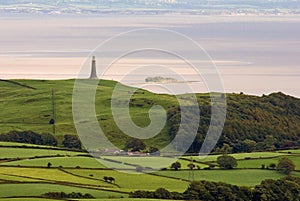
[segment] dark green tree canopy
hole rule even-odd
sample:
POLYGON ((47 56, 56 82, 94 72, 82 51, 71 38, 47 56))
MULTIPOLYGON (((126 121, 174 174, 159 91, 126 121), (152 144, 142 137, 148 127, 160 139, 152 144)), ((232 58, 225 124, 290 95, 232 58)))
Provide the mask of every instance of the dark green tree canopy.
POLYGON ((227 155, 221 155, 223 156, 219 156, 217 159, 217 162, 220 167, 220 168, 227 169, 232 169, 237 166, 237 161, 234 157, 227 155))
POLYGON ((128 151, 141 151, 145 149, 146 147, 145 143, 141 140, 136 138, 132 138, 130 139, 126 142, 125 147, 124 149, 128 151))
POLYGON ((285 157, 283 158, 281 158, 278 163, 277 168, 277 170, 285 174, 291 174, 289 173, 295 170, 295 165, 293 161, 285 157))
POLYGON ((52 135, 48 133, 43 134, 39 134, 32 131, 11 131, 6 134, 0 134, 0 141, 15 142, 32 144, 45 145, 53 146, 57 146, 57 142, 56 138, 52 135))
POLYGON ((155 191, 143 191, 139 190, 131 193, 129 195, 130 198, 154 198, 165 199, 180 200, 219 201, 296 201, 300 200, 300 178, 291 176, 289 176, 282 179, 276 180, 268 179, 270 180, 264 180, 261 184, 256 186, 253 188, 241 187, 233 185, 220 182, 201 181, 197 181, 191 182, 189 186, 186 191, 182 193, 170 192, 168 190, 160 188, 155 191))
MULTIPOLYGON (((233 148, 233 152, 250 152, 256 150, 261 151, 288 146, 300 146, 300 140, 299 134, 300 130, 300 99, 295 98, 281 93, 274 93, 267 96, 258 97, 235 94, 227 94, 226 98, 227 102, 227 107, 226 120, 221 137, 218 142, 215 150, 222 149, 225 143, 226 144, 233 148), (295 142, 293 143, 286 144, 287 142, 295 142)), ((199 96, 201 116, 197 135, 188 152, 199 152, 206 135, 209 127, 215 125, 210 125, 211 115, 210 96, 199 96)), ((168 132, 169 136, 174 137, 178 131, 180 124, 180 108, 173 107, 168 110, 168 132)))
POLYGON ((253 193, 253 201, 283 201, 295 201, 300 199, 300 192, 299 179, 289 178, 283 178, 285 179, 275 180, 271 180, 271 179, 263 181, 260 185, 256 186, 253 193))
POLYGON ((62 143, 64 147, 68 148, 81 149, 81 143, 78 137, 74 135, 66 134, 65 136, 64 134, 64 139, 62 143))
POLYGON ((177 171, 178 170, 181 168, 181 163, 177 161, 177 162, 172 163, 171 168, 177 171))

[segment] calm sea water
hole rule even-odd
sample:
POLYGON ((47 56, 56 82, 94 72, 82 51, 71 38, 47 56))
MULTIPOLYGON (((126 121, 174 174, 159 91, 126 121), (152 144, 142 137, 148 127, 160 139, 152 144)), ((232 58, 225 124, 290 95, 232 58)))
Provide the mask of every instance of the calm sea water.
MULTIPOLYGON (((0 20, 0 79, 22 78, 27 79, 67 79, 77 77, 82 66, 89 65, 89 56, 98 45, 115 35, 138 28, 164 28, 183 34, 194 40, 205 49, 217 66, 226 92, 241 92, 258 95, 281 91, 288 94, 300 97, 300 89, 299 85, 300 75, 300 20, 295 17, 214 17, 184 16, 146 16, 142 17, 126 16, 104 16, 84 17, 72 16, 66 17, 24 16, 3 16, 0 20)), ((162 55, 149 59, 150 58, 141 56, 120 60, 115 67, 105 74, 103 78, 118 80, 136 86, 143 86, 148 89, 160 93, 168 92, 167 88, 176 93, 182 93, 189 92, 182 83, 144 86, 145 77, 161 75, 158 64, 178 69, 178 74, 184 75, 184 79, 191 88, 199 93, 209 90, 203 80, 175 59, 167 58, 162 55), (153 67, 149 66, 142 71, 130 74, 131 68, 150 63, 156 63, 153 67)), ((196 61, 199 57, 192 50, 185 49, 196 61)), ((163 75, 171 77, 176 76, 166 71, 163 75)), ((117 51, 111 55, 118 55, 117 51)), ((98 63, 98 67, 102 65, 98 63)))

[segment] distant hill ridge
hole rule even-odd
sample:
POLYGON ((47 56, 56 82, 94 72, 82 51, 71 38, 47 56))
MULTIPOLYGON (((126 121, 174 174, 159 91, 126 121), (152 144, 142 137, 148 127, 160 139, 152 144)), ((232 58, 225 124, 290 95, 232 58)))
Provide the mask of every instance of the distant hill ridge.
POLYGON ((11 83, 11 84, 23 87, 30 89, 34 89, 32 90, 37 89, 30 86, 23 84, 10 80, 6 80, 0 79, 0 82, 4 82, 11 83))

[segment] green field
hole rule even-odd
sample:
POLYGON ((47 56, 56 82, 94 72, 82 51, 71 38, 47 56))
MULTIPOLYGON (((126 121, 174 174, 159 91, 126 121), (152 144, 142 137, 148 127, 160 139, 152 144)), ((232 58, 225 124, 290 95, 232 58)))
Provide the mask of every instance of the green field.
POLYGON ((25 182, 37 182, 41 180, 37 179, 33 179, 24 177, 14 176, 15 175, 0 174, 0 179, 4 181, 9 181, 16 182, 14 181, 25 182))
POLYGON ((87 176, 91 174, 96 178, 102 179, 105 176, 111 176, 115 178, 116 180, 116 184, 118 184, 122 190, 122 191, 129 192, 133 190, 154 190, 158 188, 158 187, 162 187, 167 189, 171 191, 183 192, 186 188, 188 184, 187 182, 182 181, 175 179, 162 177, 158 176, 154 176, 147 174, 140 174, 132 173, 130 174, 112 170, 104 170, 106 171, 98 170, 81 170, 74 169, 70 170, 67 170, 70 172, 77 175, 83 176, 87 176))
POLYGON ((0 141, 0 146, 6 146, 13 147, 11 146, 24 147, 28 147, 26 148, 31 147, 36 147, 47 148, 51 148, 53 147, 41 145, 29 144, 14 142, 4 142, 0 141))
POLYGON ((283 150, 278 152, 281 153, 285 153, 285 154, 289 153, 296 154, 300 154, 300 149, 295 149, 297 150, 283 150))
POLYGON ((0 201, 41 201, 39 200, 44 201, 54 201, 57 199, 53 199, 39 198, 0 198, 0 201))
POLYGON ((49 169, 45 168, 30 168, 8 167, 0 167, 0 174, 10 175, 22 177, 26 177, 43 181, 52 182, 63 182, 72 184, 85 185, 93 187, 99 187, 97 186, 107 187, 111 187, 112 185, 105 182, 104 181, 94 180, 87 178, 82 178, 72 175, 69 174, 58 169, 52 169, 54 168, 49 169))
POLYGON ((193 173, 189 171, 163 171, 156 173, 159 175, 167 176, 182 179, 187 179, 192 178, 192 174, 194 174, 194 180, 205 180, 212 181, 221 182, 242 186, 254 186, 258 184, 263 180, 268 179, 277 179, 283 177, 283 175, 275 171, 267 170, 200 170, 201 171, 197 170, 193 171, 193 173))
MULTIPOLYGON (((249 158, 249 157, 253 159, 258 158, 267 158, 280 156, 287 155, 287 153, 271 152, 255 152, 251 153, 246 153, 230 154, 228 155, 232 156, 238 160, 241 159, 249 158)), ((201 162, 215 162, 220 155, 209 155, 205 157, 195 156, 185 156, 181 158, 190 159, 192 159, 201 162)))
POLYGON ((1 165, 18 166, 42 166, 46 167, 49 161, 52 165, 52 167, 60 167, 58 166, 67 167, 76 167, 78 166, 82 168, 106 168, 102 164, 95 159, 94 158, 84 157, 53 157, 49 158, 43 158, 27 160, 13 161, 11 162, 1 163, 1 165))
MULTIPOLYGON (((112 159, 116 161, 127 162, 125 163, 140 165, 144 167, 157 167, 154 169, 169 168, 170 168, 170 164, 171 164, 176 161, 176 159, 169 157, 137 157, 119 156, 113 156, 109 157, 103 157, 106 158, 112 159)), ((190 161, 188 160, 184 160, 181 159, 177 160, 177 161, 181 163, 181 168, 184 169, 188 169, 188 164, 190 164, 190 161)), ((199 163, 194 164, 198 166, 201 168, 207 167, 207 165, 199 163)))
POLYGON ((105 198, 112 197, 117 198, 124 197, 128 196, 125 194, 106 191, 88 189, 73 187, 61 185, 47 184, 37 183, 39 184, 34 184, 27 183, 29 184, 1 184, 0 187, 0 197, 22 196, 39 196, 45 193, 50 192, 60 192, 62 191, 67 193, 78 192, 85 193, 83 194, 88 193, 92 195, 97 198, 105 198))
POLYGON ((80 154, 84 154, 80 152, 67 151, 43 149, 39 149, 21 148, 17 148, 9 147, 11 148, 4 147, 0 147, 0 158, 26 158, 38 156, 55 156, 59 155, 64 156, 72 156, 80 154))
POLYGON ((272 163, 277 164, 278 160, 283 157, 287 157, 288 158, 294 162, 296 167, 295 168, 296 170, 300 170, 300 156, 296 156, 284 155, 286 156, 282 156, 273 158, 269 158, 263 159, 265 158, 258 159, 242 160, 238 162, 238 168, 260 168, 262 165, 263 163, 266 167, 268 166, 272 163))

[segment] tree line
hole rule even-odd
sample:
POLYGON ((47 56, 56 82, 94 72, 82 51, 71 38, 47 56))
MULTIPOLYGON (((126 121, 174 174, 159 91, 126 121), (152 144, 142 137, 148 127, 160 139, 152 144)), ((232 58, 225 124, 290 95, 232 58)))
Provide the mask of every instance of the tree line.
MULTIPOLYGON (((44 145, 51 146, 58 146, 58 142, 56 138, 52 134, 46 133, 41 134, 31 131, 11 131, 3 135, 2 133, 0 136, 0 141, 7 142, 14 142, 30 144, 44 145)), ((81 149, 82 147, 81 143, 79 139, 76 135, 66 134, 63 140, 60 145, 66 148, 81 149)))
MULTIPOLYGON (((234 153, 271 150, 283 148, 284 149, 300 146, 300 100, 282 93, 274 93, 267 96, 265 95, 261 97, 244 95, 242 94, 227 94, 227 112, 225 124, 220 138, 214 150, 215 153, 234 153)), ((194 153, 198 153, 204 141, 209 126, 213 129, 220 125, 210 125, 211 113, 210 97, 204 96, 199 96, 198 98, 200 110, 200 121, 196 138, 190 147, 188 152, 194 153)), ((173 107, 168 110, 168 133, 171 138, 174 138, 181 124, 181 109, 177 107, 173 107)), ((184 125, 181 127, 187 127, 190 125, 184 125)))
POLYGON ((202 181, 197 181, 191 182, 188 188, 182 193, 175 192, 171 192, 163 188, 160 188, 155 191, 144 191, 140 190, 136 191, 130 193, 129 198, 147 198, 162 199, 185 200, 226 201, 277 201, 281 200, 288 201, 294 201, 300 199, 300 178, 295 177, 291 176, 286 177, 278 180, 268 179, 261 182, 261 184, 257 185, 253 188, 237 186, 220 182, 202 181))
POLYGON ((88 193, 84 194, 83 194, 79 192, 66 193, 64 192, 50 192, 46 193, 41 195, 41 196, 46 198, 59 199, 76 198, 88 199, 92 199, 95 198, 95 197, 88 193))
MULTIPOLYGON (((288 175, 293 171, 295 170, 295 165, 293 161, 285 157, 278 159, 278 164, 272 163, 268 166, 267 167, 263 164, 261 165, 261 169, 267 169, 276 170, 284 174, 288 175)), ((218 157, 216 162, 221 169, 229 170, 234 168, 238 166, 238 161, 233 157, 229 155, 222 155, 218 157)), ((173 169, 176 171, 178 171, 181 167, 181 163, 177 161, 171 164, 171 169, 173 169)), ((191 170, 192 170, 197 167, 191 162, 186 166, 191 170)), ((204 169, 209 170, 214 169, 216 165, 210 164, 209 167, 204 168, 204 169)), ((198 165, 197 169, 200 170, 200 168, 198 165)))

